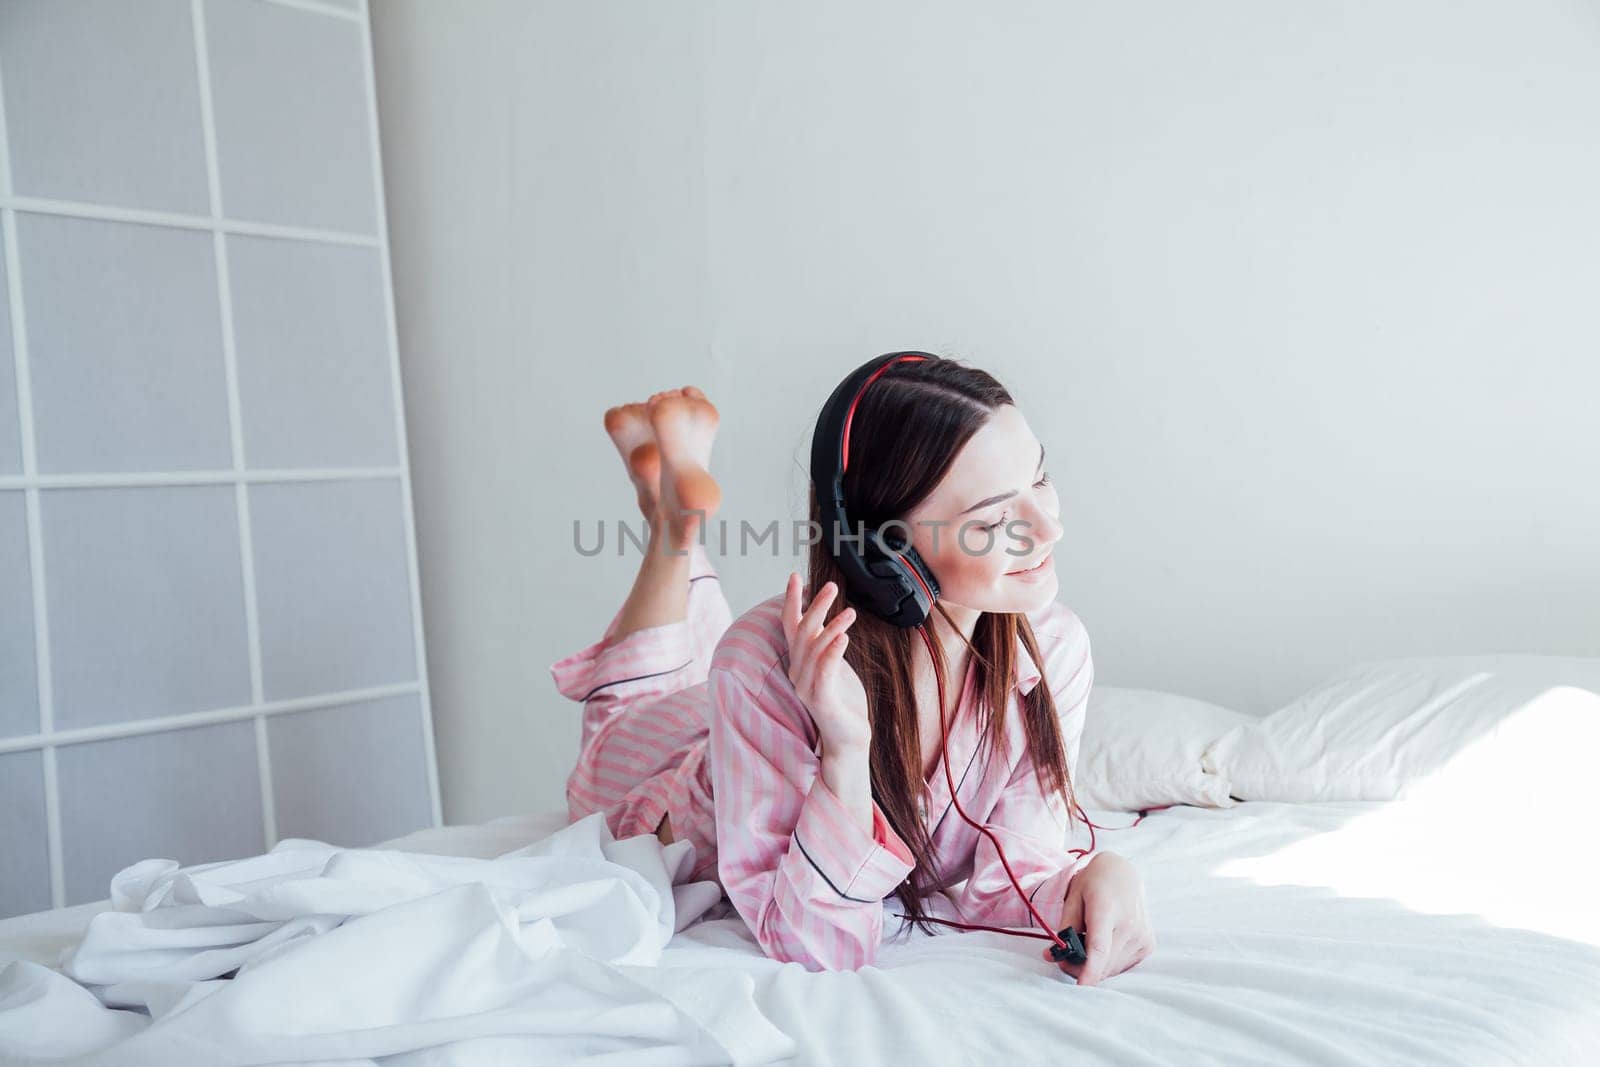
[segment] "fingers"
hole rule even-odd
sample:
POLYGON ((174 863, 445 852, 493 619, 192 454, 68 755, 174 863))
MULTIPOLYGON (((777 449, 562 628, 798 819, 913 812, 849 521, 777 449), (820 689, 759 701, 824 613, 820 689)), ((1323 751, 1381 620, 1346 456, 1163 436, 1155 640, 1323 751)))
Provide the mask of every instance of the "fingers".
MULTIPOLYGON (((1156 945, 1153 934, 1134 925, 1124 925, 1116 927, 1103 927, 1084 932, 1086 959, 1081 963, 1058 962, 1058 966, 1077 980, 1080 986, 1092 986, 1130 970, 1152 954, 1156 945)), ((1048 947, 1044 958, 1050 959, 1048 947)))
POLYGON ((797 572, 791 572, 787 579, 782 617, 783 628, 787 644, 792 648, 800 616, 801 598, 801 578, 797 572))
POLYGON ((831 581, 825 582, 809 605, 802 610, 803 585, 798 572, 791 572, 786 585, 782 617, 784 633, 792 654, 796 649, 797 639, 804 639, 804 644, 812 641, 821 629, 828 610, 837 595, 837 585, 831 581))
POLYGON ((1079 986, 1094 986, 1106 977, 1107 966, 1111 958, 1116 939, 1116 931, 1107 927, 1101 929, 1092 937, 1086 941, 1086 958, 1077 977, 1079 986))
MULTIPOLYGON (((1086 958, 1082 962, 1056 961, 1061 969, 1075 978, 1080 986, 1093 986, 1116 971, 1109 971, 1110 964, 1117 959, 1120 948, 1114 903, 1107 901, 1103 895, 1086 892, 1081 888, 1085 883, 1075 879, 1069 886, 1057 930, 1071 926, 1078 930, 1084 941, 1086 958)), ((1050 959, 1048 946, 1045 951, 1045 958, 1050 959)))
POLYGON ((801 636, 801 646, 796 654, 792 654, 791 665, 794 670, 793 680, 807 692, 822 689, 830 673, 841 660, 848 640, 847 630, 857 617, 854 609, 847 607, 812 637, 801 636))
POLYGON ((1129 961, 1125 969, 1131 968, 1150 956, 1155 950, 1155 940, 1153 934, 1146 932, 1143 936, 1135 938, 1130 945, 1129 952, 1130 952, 1129 961))
MULTIPOLYGON (((1101 931, 1083 931, 1079 928, 1085 943, 1086 958, 1083 962, 1058 961, 1059 968, 1076 979, 1079 986, 1093 986, 1109 976, 1107 962, 1116 957, 1115 947, 1116 933, 1109 928, 1101 931)), ((1046 959, 1050 959, 1048 946, 1044 954, 1046 959)))
MULTIPOLYGON (((1080 885, 1075 879, 1070 885, 1055 925, 1055 933, 1072 926, 1081 934, 1084 935, 1083 898, 1080 885)), ((1064 961, 1053 961, 1050 955, 1050 948, 1055 945, 1052 941, 1044 950, 1044 959, 1050 960, 1075 977, 1082 964, 1075 964, 1064 961)))
POLYGON ((821 630, 829 608, 836 597, 837 587, 834 582, 828 581, 823 584, 799 620, 797 631, 802 637, 814 639, 815 635, 821 630))
POLYGON ((846 636, 845 632, 857 617, 853 607, 846 607, 818 633, 814 641, 814 647, 820 650, 827 650, 835 639, 841 636, 846 636))
POLYGON ((1081 933, 1085 928, 1083 895, 1079 883, 1075 880, 1069 884, 1057 926, 1057 931, 1071 925, 1081 933))
POLYGON ((1117 946, 1117 901, 1104 894, 1089 894, 1085 900, 1084 913, 1085 926, 1096 935, 1085 943, 1087 957, 1079 977, 1079 985, 1095 985, 1106 976, 1107 968, 1112 959, 1113 951, 1117 946))
POLYGON ((786 585, 782 616, 785 635, 790 651, 789 677, 801 691, 808 692, 821 673, 841 659, 848 639, 845 632, 858 615, 853 608, 847 607, 830 621, 826 621, 828 612, 840 593, 834 581, 825 582, 809 604, 802 610, 803 584, 798 573, 792 571, 786 585))

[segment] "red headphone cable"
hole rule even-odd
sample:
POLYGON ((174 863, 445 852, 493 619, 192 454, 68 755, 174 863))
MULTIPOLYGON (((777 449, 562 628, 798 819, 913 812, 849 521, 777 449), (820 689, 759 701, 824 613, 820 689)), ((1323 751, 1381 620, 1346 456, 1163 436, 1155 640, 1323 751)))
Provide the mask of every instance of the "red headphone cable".
MULTIPOLYGON (((1070 952, 1069 946, 1042 917, 1020 885, 1005 856, 1003 850, 991 831, 971 818, 960 805, 948 757, 948 732, 945 716, 945 691, 942 677, 936 673, 938 689, 941 732, 941 758, 952 803, 960 817, 990 840, 1013 886, 1034 919, 1046 932, 1026 931, 981 924, 970 924, 924 916, 927 921, 969 930, 981 930, 1051 941, 1065 952, 1070 952)), ((1071 849, 1068 854, 1082 857, 1095 849, 1095 825, 1073 800, 1078 815, 1090 829, 1090 846, 1086 849, 1071 849)), ((1150 811, 1161 810, 1172 805, 1140 810, 1136 819, 1126 827, 1097 827, 1103 830, 1126 829, 1138 825, 1150 811)), ((931 657, 937 655, 927 624, 917 626, 931 657)), ((897 913, 897 917, 905 919, 905 915, 897 913)))

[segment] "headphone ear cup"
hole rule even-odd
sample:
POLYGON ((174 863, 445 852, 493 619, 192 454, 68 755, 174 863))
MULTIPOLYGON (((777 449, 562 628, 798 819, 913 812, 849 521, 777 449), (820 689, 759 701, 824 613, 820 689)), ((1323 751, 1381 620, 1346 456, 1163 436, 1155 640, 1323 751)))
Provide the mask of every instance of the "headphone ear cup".
POLYGON ((886 608, 878 613, 901 627, 919 626, 931 613, 933 604, 941 592, 932 572, 915 548, 899 539, 885 538, 880 530, 867 531, 862 556, 866 569, 878 580, 875 600, 886 608))
POLYGON ((937 600, 940 595, 940 587, 933 573, 914 547, 907 547, 901 555, 901 562, 909 571, 913 571, 920 576, 933 600, 937 600))

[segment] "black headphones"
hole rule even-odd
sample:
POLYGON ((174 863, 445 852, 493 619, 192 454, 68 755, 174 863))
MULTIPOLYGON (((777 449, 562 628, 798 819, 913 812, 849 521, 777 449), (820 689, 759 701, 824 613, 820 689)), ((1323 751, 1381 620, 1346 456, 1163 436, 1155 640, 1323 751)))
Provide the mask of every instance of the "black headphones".
POLYGON ((886 528, 903 522, 885 523, 885 528, 853 533, 846 514, 842 482, 849 460, 849 434, 855 407, 868 387, 895 364, 940 358, 922 351, 892 352, 870 360, 847 376, 835 389, 822 408, 813 434, 810 473, 819 508, 824 546, 844 573, 850 601, 901 628, 917 627, 927 619, 940 592, 937 580, 913 546, 907 528, 903 537, 886 528))

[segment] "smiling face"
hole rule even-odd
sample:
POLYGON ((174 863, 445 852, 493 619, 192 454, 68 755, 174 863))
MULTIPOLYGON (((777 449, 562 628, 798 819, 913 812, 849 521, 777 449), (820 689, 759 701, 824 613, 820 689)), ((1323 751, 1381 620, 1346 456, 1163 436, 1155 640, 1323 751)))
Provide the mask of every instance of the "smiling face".
POLYGON ((970 438, 933 492, 906 515, 913 545, 937 577, 941 600, 977 611, 1016 613, 1035 610, 1053 600, 1058 590, 1053 548, 1063 534, 1057 492, 1043 465, 1043 449, 1017 407, 1002 404, 970 438))

